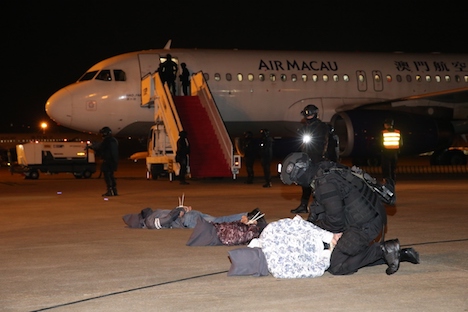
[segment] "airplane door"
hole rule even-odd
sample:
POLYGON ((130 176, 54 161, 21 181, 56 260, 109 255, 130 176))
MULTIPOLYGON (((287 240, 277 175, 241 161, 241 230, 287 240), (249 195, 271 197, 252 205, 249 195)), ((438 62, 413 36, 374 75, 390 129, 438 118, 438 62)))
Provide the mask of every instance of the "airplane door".
POLYGON ((159 67, 160 62, 160 58, 159 54, 154 53, 156 54, 138 54, 140 66, 141 77, 142 79, 145 75, 154 73, 159 67))
POLYGON ((373 82, 374 86, 374 90, 378 92, 381 91, 383 91, 383 88, 382 75, 380 71, 374 70, 373 72, 372 70, 373 82))
POLYGON ((359 70, 357 72, 356 70, 357 86, 359 91, 363 92, 367 91, 367 79, 365 71, 359 70))

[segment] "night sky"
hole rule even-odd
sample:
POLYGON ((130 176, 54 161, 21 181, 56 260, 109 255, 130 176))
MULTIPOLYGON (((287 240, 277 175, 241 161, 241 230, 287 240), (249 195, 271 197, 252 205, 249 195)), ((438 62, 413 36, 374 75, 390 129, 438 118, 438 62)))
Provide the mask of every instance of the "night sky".
POLYGON ((4 17, 1 21, 3 62, 2 105, 0 116, 0 132, 37 131, 41 120, 50 121, 45 113, 44 106, 49 96, 61 88, 76 81, 90 66, 106 58, 126 52, 163 47, 168 40, 172 38, 172 48, 198 48, 341 51, 418 52, 468 53, 468 9, 466 2, 442 1, 434 3, 427 1, 281 1, 281 5, 270 1, 213 1, 213 6, 204 1, 54 1, 12 2, 4 2, 0 5, 4 17))

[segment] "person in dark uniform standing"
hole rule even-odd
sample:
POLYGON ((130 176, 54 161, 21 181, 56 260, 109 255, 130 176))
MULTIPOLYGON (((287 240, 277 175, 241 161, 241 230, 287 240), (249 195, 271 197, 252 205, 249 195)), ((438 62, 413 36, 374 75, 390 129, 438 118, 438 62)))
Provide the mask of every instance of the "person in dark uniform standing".
POLYGON ((190 184, 184 179, 186 178, 188 162, 188 158, 190 153, 190 145, 187 136, 187 131, 183 130, 179 132, 179 138, 177 142, 176 160, 180 165, 180 169, 179 176, 180 184, 185 185, 190 184))
POLYGON ((118 194, 116 186, 116 180, 114 174, 117 170, 119 157, 118 142, 116 138, 112 136, 112 132, 110 128, 106 126, 102 128, 99 132, 104 140, 99 144, 95 145, 91 145, 91 148, 96 151, 97 156, 101 157, 102 161, 101 170, 104 176, 104 178, 107 188, 107 192, 101 195, 104 196, 117 196, 118 194))
POLYGON ((402 139, 400 133, 400 131, 394 128, 394 119, 386 119, 384 122, 384 128, 382 131, 382 146, 381 163, 382 173, 383 179, 387 180, 391 180, 391 184, 395 184, 396 180, 396 168, 398 157, 399 152, 402 145, 402 139))
MULTIPOLYGON (((305 120, 303 126, 299 131, 302 141, 301 148, 302 152, 306 153, 314 164, 325 159, 328 147, 329 129, 327 124, 321 121, 318 117, 319 110, 317 106, 310 104, 305 107, 301 113, 305 120)), ((309 202, 312 192, 312 188, 309 186, 302 186, 301 204, 296 208, 291 210, 291 213, 307 213, 309 210, 309 202)))
POLYGON ((183 95, 188 97, 189 93, 189 89, 190 83, 189 77, 190 79, 190 74, 186 66, 186 63, 181 63, 182 72, 180 76, 179 74, 179 78, 182 86, 183 95))
POLYGON ((172 58, 171 54, 167 54, 166 57, 166 61, 161 64, 159 71, 161 79, 164 85, 165 81, 168 85, 169 89, 172 93, 174 96, 176 93, 176 88, 175 84, 176 76, 178 69, 178 65, 172 59, 172 58))
POLYGON ((261 162, 264 174, 265 181, 264 188, 268 188, 272 186, 271 181, 271 163, 273 156, 273 149, 274 139, 270 135, 269 129, 261 129, 261 133, 262 137, 260 145, 261 153, 261 162))
POLYGON ((247 174, 247 179, 245 183, 248 184, 252 184, 254 179, 254 164, 257 153, 256 147, 253 141, 253 134, 251 131, 247 131, 244 133, 244 137, 242 147, 243 145, 244 158, 247 174))

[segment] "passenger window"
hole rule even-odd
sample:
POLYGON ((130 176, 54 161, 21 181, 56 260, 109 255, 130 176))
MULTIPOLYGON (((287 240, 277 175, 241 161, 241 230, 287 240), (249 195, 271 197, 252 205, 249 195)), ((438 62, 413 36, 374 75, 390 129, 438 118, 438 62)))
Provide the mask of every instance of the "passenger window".
POLYGON ((396 78, 398 82, 402 82, 402 76, 401 75, 397 75, 396 78))
POLYGON ((238 73, 237 76, 237 78, 239 82, 243 81, 243 75, 240 73, 238 73))
POLYGON ((329 78, 328 75, 324 74, 323 76, 323 80, 324 82, 328 82, 329 78))
POLYGON ((248 75, 248 79, 249 81, 253 81, 254 79, 254 75, 250 73, 248 75))
POLYGON ((271 79, 269 80, 273 82, 276 81, 276 75, 274 74, 270 74, 269 78, 271 79))
POLYGON ((349 76, 346 74, 344 76, 343 74, 343 79, 345 82, 349 82, 350 80, 349 76))
POLYGON ((438 75, 436 75, 435 78, 436 82, 441 82, 441 77, 438 75))
POLYGON ((126 75, 124 71, 122 70, 113 70, 114 76, 115 81, 126 81, 126 75))
POLYGON ((465 75, 464 78, 464 82, 468 82, 468 75, 465 75))
POLYGON ((287 80, 287 76, 285 74, 281 74, 280 77, 281 81, 283 81, 283 82, 287 80))
POLYGON ((374 77, 374 81, 378 83, 382 82, 381 81, 381 78, 379 74, 375 74, 374 77))
POLYGON ((335 74, 333 76, 333 80, 334 82, 338 82, 339 80, 339 76, 335 74))
POLYGON ((387 82, 392 82, 392 76, 391 75, 387 75, 386 78, 387 82))
POLYGON ((461 79, 459 75, 455 75, 455 80, 457 83, 461 82, 461 79))
POLYGON ((221 79, 221 75, 219 73, 215 73, 214 76, 214 80, 216 81, 220 81, 221 79))
POLYGON ((226 79, 227 81, 231 81, 232 79, 232 75, 229 73, 226 74, 226 79))
POLYGON ((210 78, 208 73, 205 73, 203 74, 205 81, 209 81, 210 78))
POLYGON ((88 81, 93 79, 97 73, 99 71, 90 71, 92 72, 87 72, 77 81, 88 81))
POLYGON ((426 75, 426 82, 431 82, 431 80, 432 80, 430 75, 426 75))
POLYGON ((259 74, 259 79, 260 81, 264 81, 265 79, 265 78, 264 74, 259 74))
POLYGON ((448 75, 445 76, 445 81, 448 82, 452 81, 451 80, 450 76, 448 75))
POLYGON ((422 80, 421 76, 420 75, 416 75, 416 79, 414 79, 418 82, 421 82, 422 80))
POLYGON ((302 76, 301 77, 303 82, 307 82, 308 78, 307 74, 302 74, 302 76))
POLYGON ((291 76, 291 80, 294 82, 298 81, 297 80, 297 75, 296 74, 292 74, 291 76))
POLYGON ((97 75, 95 79, 97 80, 110 81, 112 80, 110 72, 110 70, 101 70, 98 75, 97 75))
POLYGON ((411 82, 412 80, 412 79, 411 75, 407 75, 406 78, 407 82, 411 82))
POLYGON ((314 74, 312 76, 312 80, 313 82, 317 82, 318 80, 318 75, 314 74))

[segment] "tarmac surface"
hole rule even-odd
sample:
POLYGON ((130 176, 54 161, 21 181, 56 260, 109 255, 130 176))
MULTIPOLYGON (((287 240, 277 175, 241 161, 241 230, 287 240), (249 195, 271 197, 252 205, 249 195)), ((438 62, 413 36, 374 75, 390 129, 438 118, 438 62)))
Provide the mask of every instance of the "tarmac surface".
POLYGON ((185 193, 187 206, 215 216, 246 212, 258 207, 265 213, 268 222, 294 217, 289 211, 299 205, 300 187, 283 185, 276 176, 272 188, 262 188, 261 168, 255 168, 257 177, 253 185, 244 184, 245 177, 242 173, 235 179, 217 179, 189 180, 190 185, 180 185, 165 178, 146 180, 145 164, 123 160, 117 173, 119 196, 105 198, 100 195, 105 192, 104 181, 95 175, 90 179, 75 179, 72 174, 42 175, 38 180, 26 180, 20 175, 10 175, 6 167, 0 167, 0 311, 309 311, 468 311, 468 181, 466 173, 431 174, 402 174, 398 175, 396 207, 387 207, 388 223, 387 239, 398 238, 403 247, 413 246, 420 254, 421 264, 402 263, 398 272, 390 276, 385 275, 386 265, 362 268, 355 274, 347 276, 334 276, 326 272, 322 277, 305 279, 277 279, 273 277, 227 276, 230 265, 228 251, 243 246, 189 247, 185 245, 193 230, 188 229, 151 230, 127 228, 121 219, 123 215, 138 212, 145 207, 173 209, 178 203, 178 197, 185 193))

